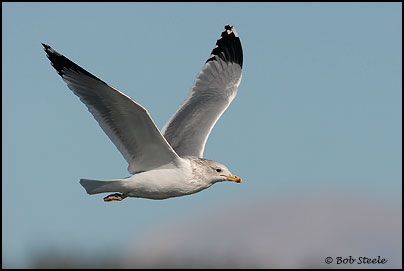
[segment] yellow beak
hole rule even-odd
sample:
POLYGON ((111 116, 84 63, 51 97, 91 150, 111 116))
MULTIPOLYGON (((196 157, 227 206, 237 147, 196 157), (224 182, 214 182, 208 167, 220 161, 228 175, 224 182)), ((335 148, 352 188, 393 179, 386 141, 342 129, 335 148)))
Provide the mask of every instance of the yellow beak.
POLYGON ((226 180, 232 181, 236 181, 234 182, 241 183, 242 181, 242 180, 239 176, 233 175, 229 176, 224 176, 228 179, 226 180))

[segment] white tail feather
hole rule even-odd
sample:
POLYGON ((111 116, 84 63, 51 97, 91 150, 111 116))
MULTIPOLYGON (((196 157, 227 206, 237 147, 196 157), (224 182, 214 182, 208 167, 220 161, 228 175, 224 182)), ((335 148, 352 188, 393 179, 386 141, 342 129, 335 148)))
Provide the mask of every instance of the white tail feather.
POLYGON ((98 180, 80 179, 80 183, 85 189, 88 194, 93 194, 109 192, 121 192, 122 188, 122 181, 120 180, 102 181, 98 180))

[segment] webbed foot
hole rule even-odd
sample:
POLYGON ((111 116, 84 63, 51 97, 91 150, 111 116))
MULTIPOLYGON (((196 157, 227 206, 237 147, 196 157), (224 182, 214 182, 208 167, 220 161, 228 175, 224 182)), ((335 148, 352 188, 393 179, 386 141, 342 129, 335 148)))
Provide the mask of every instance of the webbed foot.
POLYGON ((115 201, 120 201, 126 198, 128 196, 125 194, 116 193, 114 194, 108 195, 108 196, 104 198, 105 203, 106 202, 115 201))

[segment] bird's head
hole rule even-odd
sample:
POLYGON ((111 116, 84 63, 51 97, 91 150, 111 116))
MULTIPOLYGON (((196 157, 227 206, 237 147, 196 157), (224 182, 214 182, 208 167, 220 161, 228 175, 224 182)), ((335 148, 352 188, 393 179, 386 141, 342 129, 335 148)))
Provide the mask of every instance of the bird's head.
POLYGON ((227 167, 222 164, 218 163, 216 163, 212 169, 213 169, 215 176, 216 174, 216 179, 219 181, 230 181, 238 183, 242 183, 242 179, 238 176, 231 173, 227 167))
POLYGON ((218 162, 206 159, 202 159, 198 158, 200 159, 194 160, 194 163, 200 165, 196 168, 203 168, 204 172, 202 174, 209 179, 210 182, 213 183, 225 181, 230 181, 238 183, 242 183, 242 179, 239 176, 232 174, 228 168, 224 165, 218 162))

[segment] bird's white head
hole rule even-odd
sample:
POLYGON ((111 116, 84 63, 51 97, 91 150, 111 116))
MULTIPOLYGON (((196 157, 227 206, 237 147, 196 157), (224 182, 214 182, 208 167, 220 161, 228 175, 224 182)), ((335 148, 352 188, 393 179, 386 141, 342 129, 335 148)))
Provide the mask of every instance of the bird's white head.
POLYGON ((232 174, 226 166, 218 162, 206 159, 198 158, 191 160, 192 169, 197 175, 201 176, 212 184, 218 182, 226 181, 230 181, 238 183, 242 183, 242 179, 239 176, 232 174))

